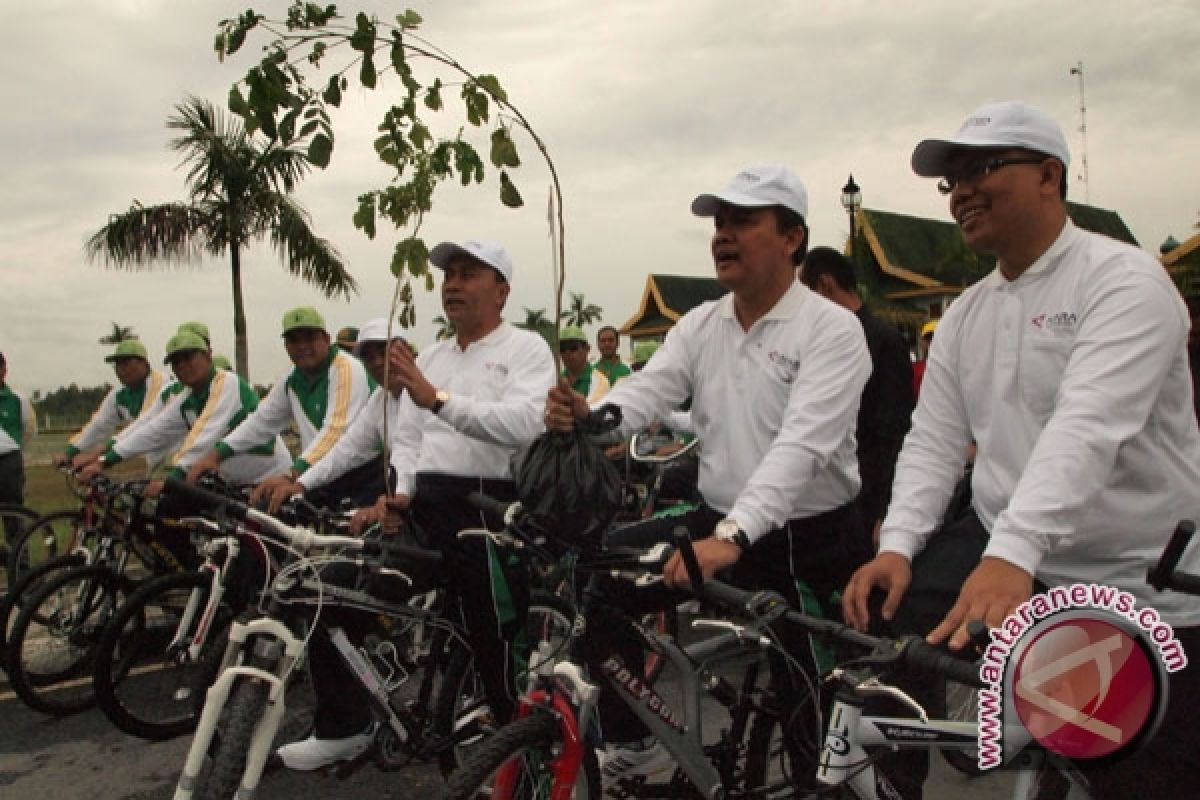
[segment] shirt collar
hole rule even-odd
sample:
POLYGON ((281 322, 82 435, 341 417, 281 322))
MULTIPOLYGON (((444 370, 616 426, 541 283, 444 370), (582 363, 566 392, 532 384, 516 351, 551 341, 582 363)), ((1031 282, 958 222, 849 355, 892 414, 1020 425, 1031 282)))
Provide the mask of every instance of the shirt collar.
POLYGON ((1064 226, 1055 240, 1015 281, 1008 281, 997 266, 987 278, 989 288, 997 289, 1015 285, 1028 278, 1030 279, 1053 271, 1061 262, 1064 254, 1078 234, 1078 230, 1069 217, 1065 221, 1064 226))
MULTIPOLYGON (((468 344, 468 348, 495 346, 503 341, 503 338, 507 335, 509 327, 507 323, 502 321, 495 329, 483 337, 468 344)), ((456 351, 461 353, 465 351, 458 342, 456 337, 452 341, 452 346, 456 351)))
MULTIPOLYGON (((799 281, 793 281, 788 289, 775 304, 760 320, 786 320, 792 318, 795 314, 805 303, 810 301, 816 295, 799 281)), ((721 318, 736 320, 734 308, 734 292, 728 292, 720 301, 719 311, 721 318)))

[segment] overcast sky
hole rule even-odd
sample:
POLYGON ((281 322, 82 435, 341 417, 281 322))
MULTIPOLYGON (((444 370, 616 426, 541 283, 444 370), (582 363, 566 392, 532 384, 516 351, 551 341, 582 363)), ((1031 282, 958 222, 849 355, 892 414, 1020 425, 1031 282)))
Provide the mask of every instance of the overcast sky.
MULTIPOLYGON (((1024 99, 1058 117, 1068 134, 1076 175, 1082 172, 1079 83, 1069 69, 1081 60, 1085 70, 1090 202, 1119 212, 1143 246, 1154 252, 1168 233, 1185 240, 1198 218, 1197 178, 1200 5, 1193 0, 1130 2, 1023 0, 983 5, 927 0, 910 3, 778 0, 605 0, 447 0, 412 4, 425 17, 424 34, 476 71, 494 73, 546 141, 564 184, 569 288, 603 307, 606 322, 620 326, 635 313, 648 272, 710 276, 709 224, 687 210, 694 194, 718 189, 746 163, 782 160, 808 183, 813 244, 841 245, 849 229, 839 191, 852 171, 868 207, 949 220, 933 183, 913 176, 907 162, 919 138, 951 135, 972 108, 988 100, 1024 99)), ((115 322, 134 327, 159 363, 167 337, 186 318, 209 323, 217 352, 234 355, 228 260, 139 272, 111 271, 83 259, 84 239, 135 200, 147 205, 184 199, 184 177, 164 122, 189 92, 222 103, 266 39, 251 39, 245 57, 221 65, 211 49, 217 22, 246 10, 246 0, 3 0, 7 44, 0 51, 4 119, 0 198, 0 349, 8 356, 10 384, 26 391, 113 380, 96 340, 115 322)), ((384 314, 393 288, 387 262, 398 233, 385 227, 371 243, 350 222, 357 195, 388 180, 370 147, 383 102, 397 96, 392 80, 374 94, 352 90, 335 119, 338 141, 332 165, 306 179, 296 198, 312 213, 314 229, 339 247, 362 290, 352 301, 331 300, 287 275, 269 246, 255 247, 244 259, 252 380, 268 384, 288 367, 278 335, 281 314, 291 306, 314 304, 334 328, 384 314)), ((518 139, 525 166, 513 173, 527 206, 514 212, 499 205, 494 175, 482 189, 442 188, 422 233, 431 245, 443 239, 493 238, 506 242, 517 266, 508 319, 523 320, 523 308, 553 308, 546 219, 547 174, 529 140, 518 139)), ((417 343, 429 343, 440 306, 436 294, 418 294, 417 343)), ((344 14, 373 9, 389 19, 405 6, 372 2, 338 4, 344 14)), ((253 8, 277 17, 287 4, 258 0, 253 8)), ((1084 200, 1083 182, 1072 180, 1072 199, 1084 200)), ((462 123, 453 115, 441 123, 446 133, 462 123)))

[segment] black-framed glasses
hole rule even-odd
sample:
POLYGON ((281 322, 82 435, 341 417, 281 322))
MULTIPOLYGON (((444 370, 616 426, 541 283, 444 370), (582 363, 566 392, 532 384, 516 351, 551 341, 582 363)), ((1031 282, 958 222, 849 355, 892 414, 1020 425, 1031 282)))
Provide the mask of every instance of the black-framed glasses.
POLYGON ((942 195, 949 195, 960 182, 976 183, 1003 167, 1014 165, 1027 165, 1040 164, 1047 160, 1045 157, 996 157, 969 164, 961 168, 954 174, 949 174, 938 181, 937 188, 942 195))

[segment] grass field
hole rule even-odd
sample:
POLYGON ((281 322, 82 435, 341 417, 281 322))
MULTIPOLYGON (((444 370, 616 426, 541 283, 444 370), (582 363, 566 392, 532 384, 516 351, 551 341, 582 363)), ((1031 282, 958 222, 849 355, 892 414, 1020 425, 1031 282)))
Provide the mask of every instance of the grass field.
MULTIPOLYGON (((80 505, 70 489, 65 475, 52 466, 51 460, 54 455, 63 451, 66 446, 69 435, 65 433, 44 433, 38 435, 25 451, 26 476, 25 505, 40 513, 76 508, 80 505)), ((145 474, 145 461, 139 458, 118 465, 109 472, 116 478, 133 478, 145 474)))

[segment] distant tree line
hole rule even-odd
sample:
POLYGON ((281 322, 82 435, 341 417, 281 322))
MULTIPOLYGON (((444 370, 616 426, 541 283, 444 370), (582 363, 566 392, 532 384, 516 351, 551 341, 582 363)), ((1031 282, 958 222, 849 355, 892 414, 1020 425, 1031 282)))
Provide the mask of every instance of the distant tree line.
POLYGON ((39 428, 43 430, 76 430, 84 425, 112 387, 108 383, 98 386, 82 388, 73 383, 68 386, 56 389, 44 395, 35 389, 30 399, 38 419, 39 428))

